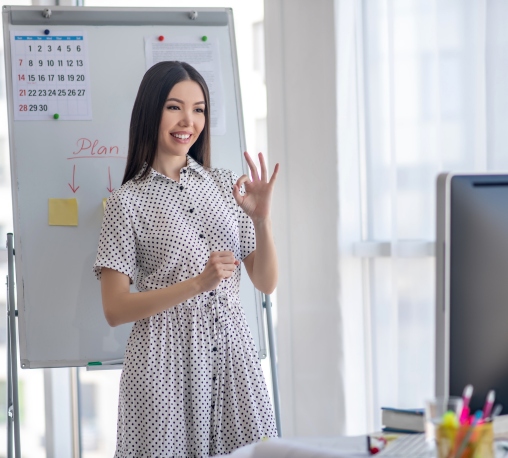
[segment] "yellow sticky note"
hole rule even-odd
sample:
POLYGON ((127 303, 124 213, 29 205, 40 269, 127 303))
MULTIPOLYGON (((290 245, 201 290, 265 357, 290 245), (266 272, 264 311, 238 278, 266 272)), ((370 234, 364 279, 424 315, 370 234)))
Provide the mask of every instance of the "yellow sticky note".
POLYGON ((78 203, 76 198, 66 199, 49 198, 48 217, 48 221, 49 225, 58 226, 78 226, 78 203))
POLYGON ((105 211, 107 200, 107 198, 103 198, 102 201, 103 207, 103 211, 105 211))

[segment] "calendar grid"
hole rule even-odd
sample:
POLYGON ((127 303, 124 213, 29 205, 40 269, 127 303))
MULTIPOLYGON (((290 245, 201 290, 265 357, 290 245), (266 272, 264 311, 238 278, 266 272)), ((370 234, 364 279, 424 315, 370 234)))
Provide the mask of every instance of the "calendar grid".
POLYGON ((11 35, 14 108, 14 120, 49 120, 53 119, 70 120, 92 120, 88 57, 86 36, 84 32, 67 32, 63 35, 54 36, 39 34, 32 32, 18 32, 12 31, 11 35))

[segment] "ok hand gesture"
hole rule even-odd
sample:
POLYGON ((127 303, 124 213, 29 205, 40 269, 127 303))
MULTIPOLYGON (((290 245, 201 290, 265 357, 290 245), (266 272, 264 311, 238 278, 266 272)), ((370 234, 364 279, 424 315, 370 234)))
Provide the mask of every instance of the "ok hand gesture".
POLYGON ((259 152, 259 158, 261 170, 261 177, 259 177, 258 171, 254 162, 246 151, 244 154, 252 175, 252 182, 247 175, 242 175, 233 187, 233 195, 237 203, 244 211, 252 219, 254 223, 262 222, 269 218, 271 203, 271 197, 279 168, 279 164, 275 165, 274 171, 269 181, 268 180, 267 171, 263 155, 259 152), (245 183, 245 195, 240 195, 240 187, 245 183))

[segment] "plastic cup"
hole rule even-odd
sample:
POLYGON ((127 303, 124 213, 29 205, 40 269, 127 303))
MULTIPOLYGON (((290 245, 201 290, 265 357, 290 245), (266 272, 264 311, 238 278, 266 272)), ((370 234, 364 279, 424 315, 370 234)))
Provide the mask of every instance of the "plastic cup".
POLYGON ((427 443, 431 449, 435 449, 436 437, 436 425, 440 425, 445 413, 450 412, 454 412, 458 421, 463 405, 463 401, 461 397, 453 396, 437 396, 426 401, 425 408, 425 434, 427 443))

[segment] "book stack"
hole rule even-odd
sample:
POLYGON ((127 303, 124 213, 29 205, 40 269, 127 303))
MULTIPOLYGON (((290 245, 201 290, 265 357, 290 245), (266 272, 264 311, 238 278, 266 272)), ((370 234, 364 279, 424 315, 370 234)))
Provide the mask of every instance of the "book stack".
POLYGON ((421 433, 425 431, 424 409, 401 409, 385 407, 382 407, 382 418, 383 432, 404 433, 421 433))

